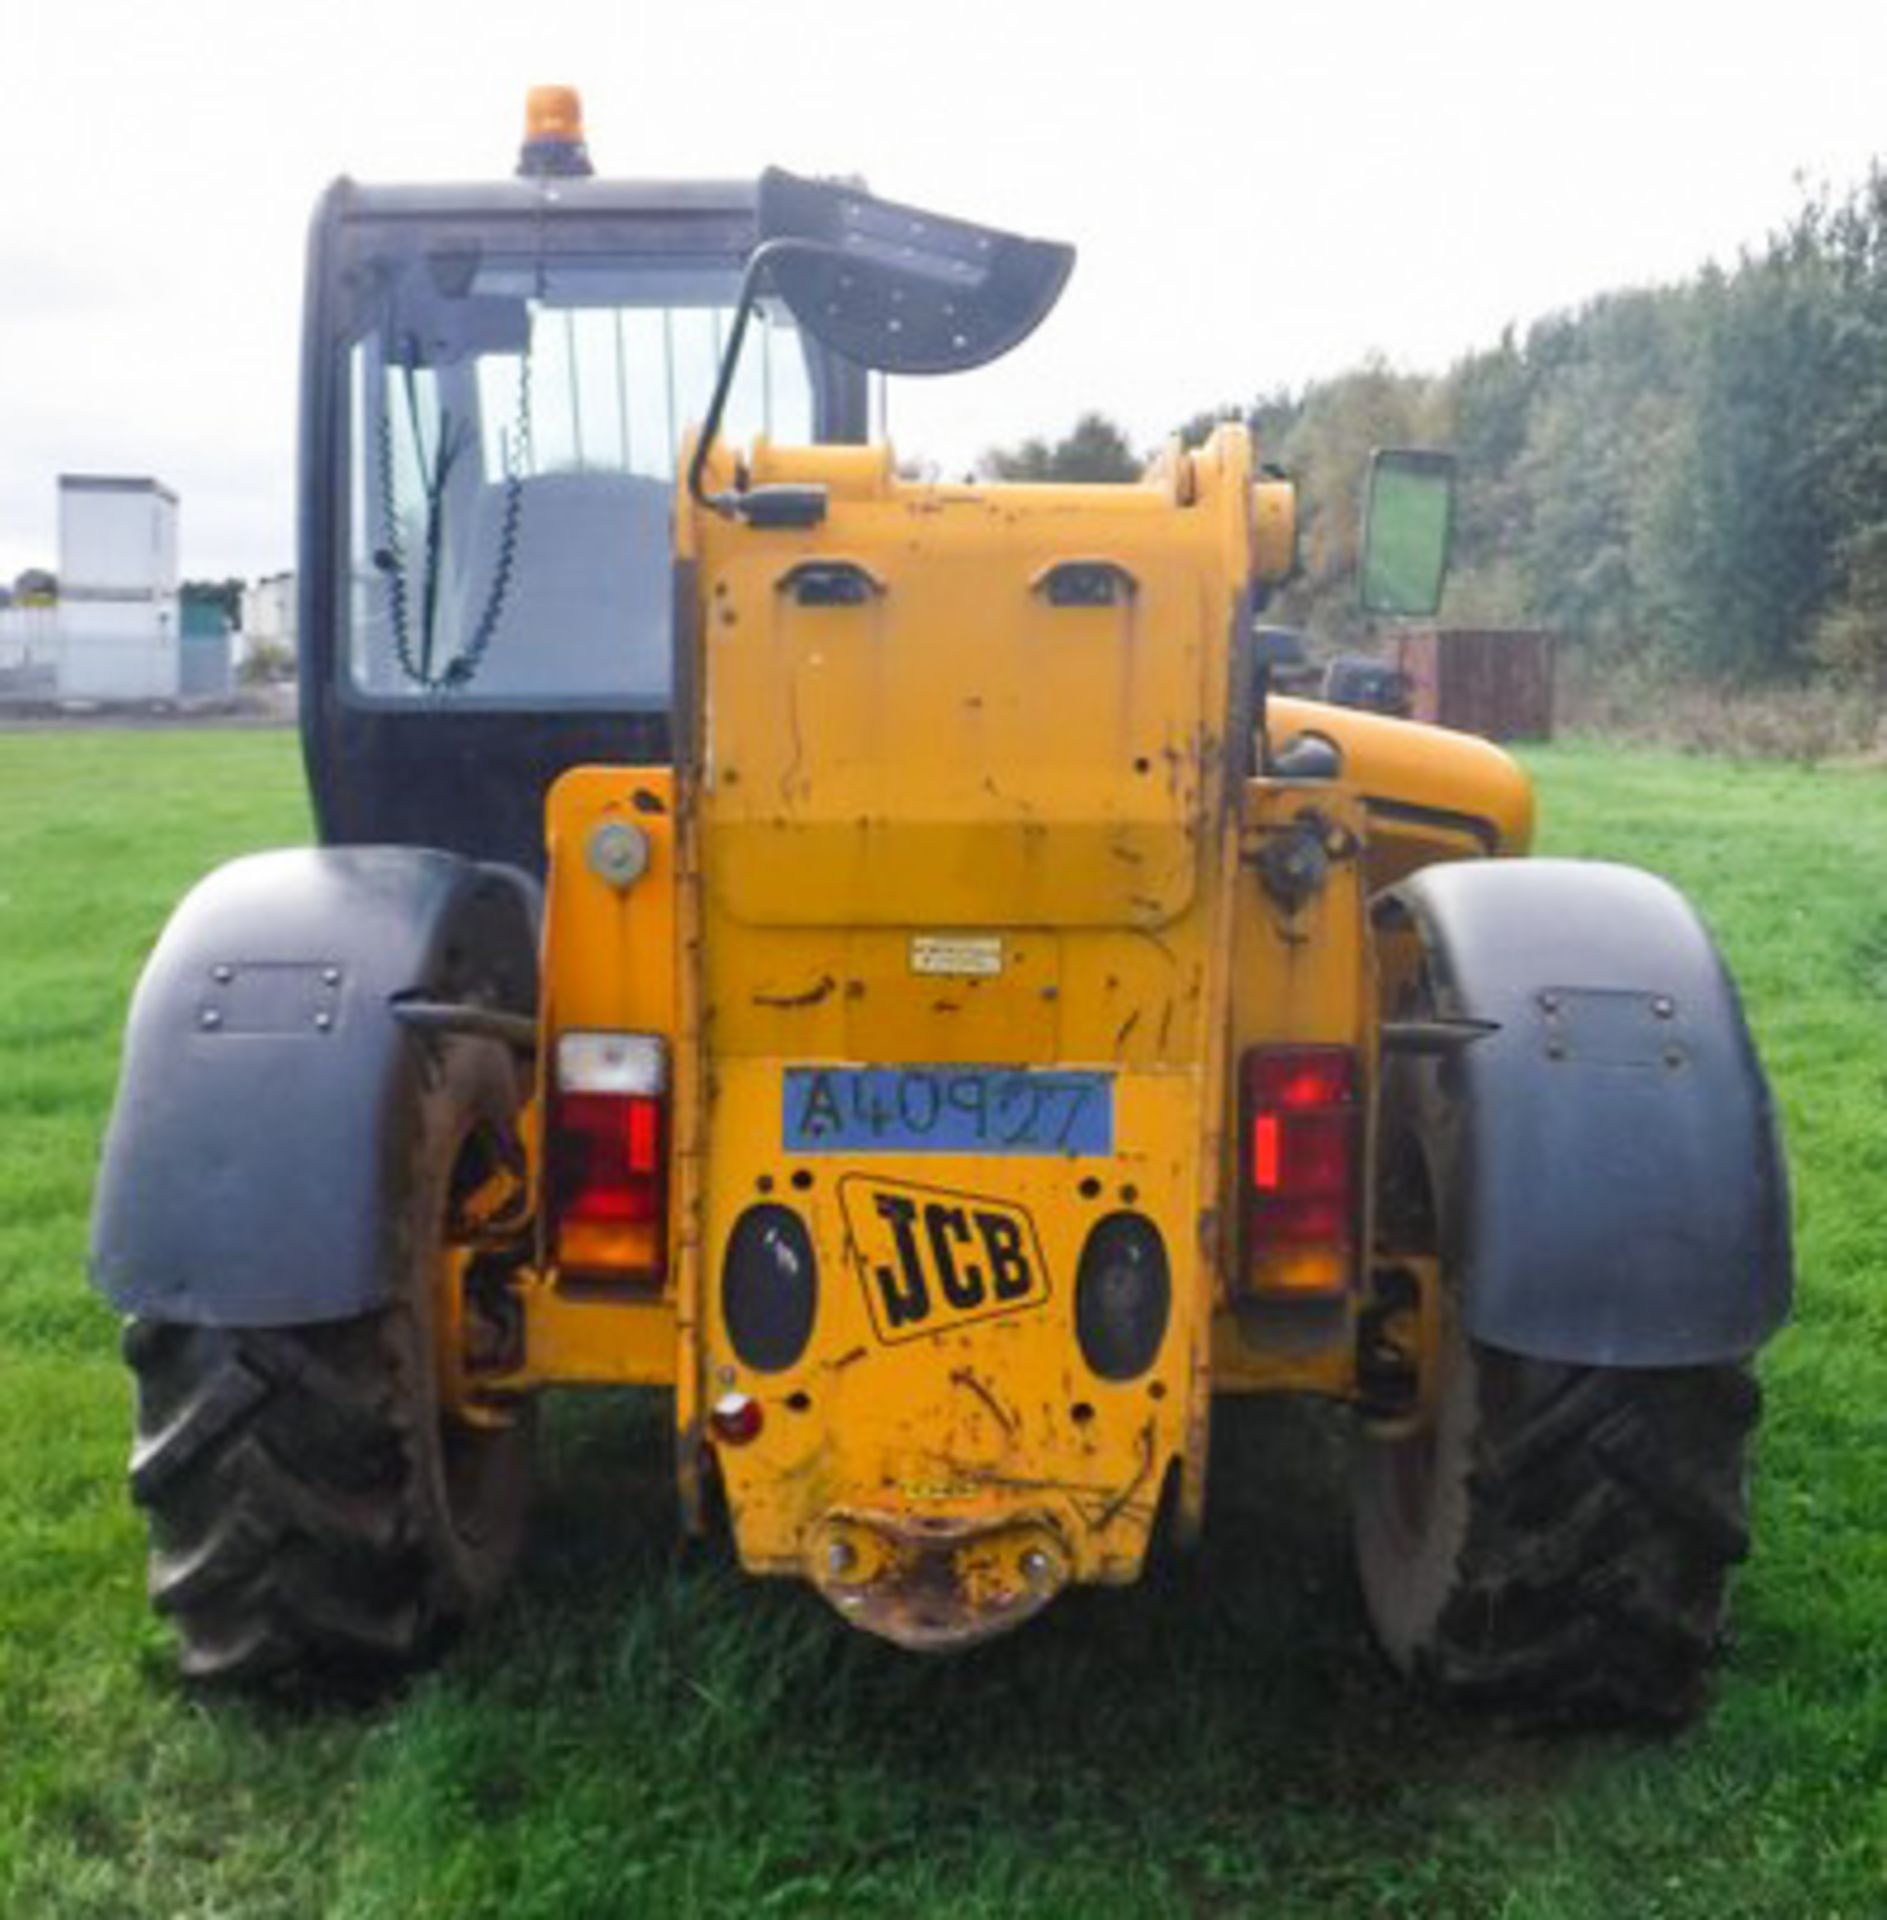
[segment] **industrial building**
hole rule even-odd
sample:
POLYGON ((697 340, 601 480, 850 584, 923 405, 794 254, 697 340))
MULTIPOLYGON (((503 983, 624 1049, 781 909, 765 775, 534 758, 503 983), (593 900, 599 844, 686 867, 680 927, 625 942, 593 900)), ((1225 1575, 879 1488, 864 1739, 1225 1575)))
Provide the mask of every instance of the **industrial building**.
POLYGON ((177 559, 178 497, 152 478, 68 474, 59 476, 60 622, 59 692, 63 697, 136 700, 175 697, 180 691, 180 622, 177 559))
POLYGON ((220 695, 230 690, 230 640, 226 624, 207 609, 182 605, 178 567, 178 495, 150 476, 65 474, 58 477, 58 585, 54 604, 0 610, 0 696, 71 701, 161 701, 220 695))

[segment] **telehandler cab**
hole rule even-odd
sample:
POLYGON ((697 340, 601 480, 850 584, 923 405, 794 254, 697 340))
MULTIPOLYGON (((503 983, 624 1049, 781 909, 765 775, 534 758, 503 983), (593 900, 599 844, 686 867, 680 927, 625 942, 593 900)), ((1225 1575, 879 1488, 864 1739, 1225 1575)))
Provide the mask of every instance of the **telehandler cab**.
MULTIPOLYGON (((1071 1582, 1131 1583, 1154 1541, 1200 1530, 1213 1395, 1311 1393, 1354 1412, 1356 1549, 1369 1616, 1393 1660, 1451 1695, 1552 1717, 1679 1719, 1701 1700, 1745 1531, 1754 1352, 1787 1310, 1788 1201, 1769 1097, 1733 987, 1695 913, 1660 879, 1619 866, 1528 858, 1532 795, 1517 766, 1482 740, 1269 691, 1253 614, 1293 564, 1293 497, 1232 425, 1126 486, 911 483, 863 431, 864 373, 968 369, 1030 333, 1060 294, 1072 253, 773 171, 754 189, 613 187, 580 176, 574 126, 539 127, 532 176, 496 190, 332 190, 315 223, 304 398, 303 633, 308 756, 323 845, 241 858, 200 882, 166 927, 136 993, 95 1216, 95 1278, 124 1314, 138 1402, 131 1485, 151 1524, 151 1590, 194 1676, 258 1683, 416 1662, 493 1595, 520 1543, 536 1395, 564 1384, 668 1389, 687 1524, 722 1513, 746 1569, 807 1579, 848 1621, 913 1649, 953 1649, 1024 1622, 1071 1582)), ((1380 612, 1432 611, 1445 559, 1451 475, 1441 455, 1383 452, 1374 466, 1363 584, 1380 612)))

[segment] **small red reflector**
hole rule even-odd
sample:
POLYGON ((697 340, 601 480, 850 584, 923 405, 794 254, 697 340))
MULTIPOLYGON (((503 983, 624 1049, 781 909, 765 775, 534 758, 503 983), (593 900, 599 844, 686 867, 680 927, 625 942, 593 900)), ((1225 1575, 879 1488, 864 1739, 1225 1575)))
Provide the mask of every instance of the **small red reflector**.
POLYGON ((718 1399, 710 1412, 710 1426, 717 1437, 725 1443, 737 1445, 746 1444, 758 1436, 763 1424, 763 1412, 759 1401, 752 1396, 731 1391, 718 1399))

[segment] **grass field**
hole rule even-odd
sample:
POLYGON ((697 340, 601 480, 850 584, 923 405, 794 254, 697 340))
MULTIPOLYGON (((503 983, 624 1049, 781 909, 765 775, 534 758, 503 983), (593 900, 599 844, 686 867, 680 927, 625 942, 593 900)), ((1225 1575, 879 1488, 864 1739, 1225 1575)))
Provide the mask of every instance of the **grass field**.
POLYGON ((1251 1408, 1217 1434, 1207 1547, 1134 1590, 1073 1594, 1024 1633, 947 1664, 920 1664, 848 1632, 807 1592, 738 1580, 719 1553, 676 1549, 658 1411, 625 1399, 585 1404, 554 1420, 534 1545, 508 1604, 437 1673, 372 1711, 263 1709, 194 1699, 171 1679, 166 1634, 144 1612, 141 1530, 121 1488, 129 1414, 113 1319, 82 1281, 86 1207, 126 999, 140 957, 190 880, 236 850, 305 835, 298 766, 286 733, 0 735, 0 1916, 85 1915, 855 1914, 1721 1916, 1887 1915, 1887 779, 1561 747, 1536 756, 1549 849, 1638 859, 1693 893, 1729 950, 1784 1106, 1794 1162, 1803 1285, 1796 1324, 1767 1354, 1756 1555, 1737 1588, 1737 1641, 1713 1716, 1676 1742, 1518 1739, 1423 1708, 1385 1673, 1367 1643, 1348 1566, 1338 1449, 1327 1424, 1289 1408, 1251 1408))

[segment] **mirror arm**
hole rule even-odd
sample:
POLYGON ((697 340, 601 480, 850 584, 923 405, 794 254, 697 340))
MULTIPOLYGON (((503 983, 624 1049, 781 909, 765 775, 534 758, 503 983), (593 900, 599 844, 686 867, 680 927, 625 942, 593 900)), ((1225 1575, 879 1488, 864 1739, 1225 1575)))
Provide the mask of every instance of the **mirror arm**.
POLYGON ((781 235, 761 242, 749 257, 742 278, 727 346, 723 353, 708 411, 698 436, 688 472, 688 493, 695 503, 731 519, 739 512, 729 495, 707 495, 702 488, 708 456, 721 428, 747 326, 758 297, 762 278, 775 259, 792 252, 827 253, 835 251, 824 243, 781 235))

